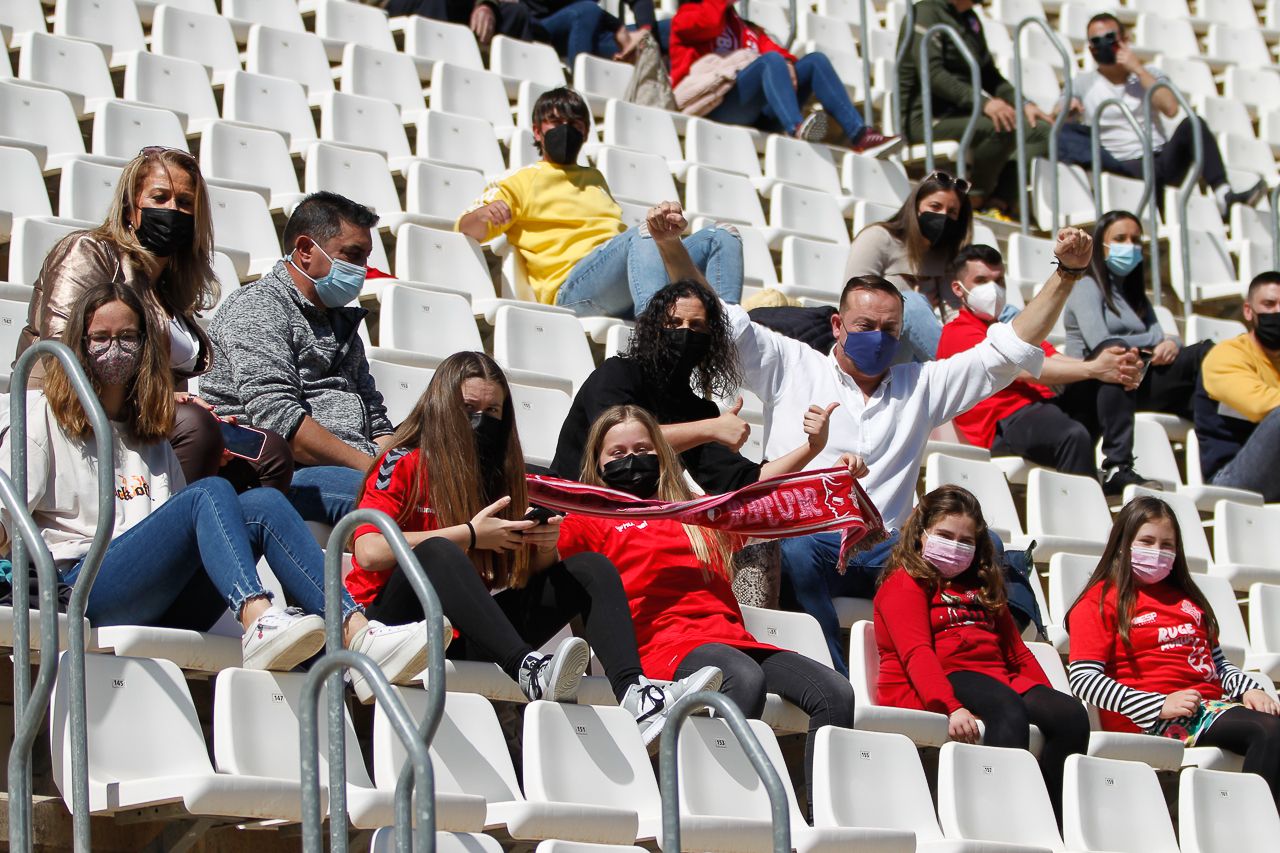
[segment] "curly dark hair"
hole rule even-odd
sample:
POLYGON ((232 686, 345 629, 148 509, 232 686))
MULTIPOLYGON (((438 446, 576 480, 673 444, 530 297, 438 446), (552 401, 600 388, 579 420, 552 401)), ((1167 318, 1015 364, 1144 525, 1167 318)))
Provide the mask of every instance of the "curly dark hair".
POLYGON ((710 349, 704 361, 695 368, 695 386, 704 397, 728 398, 737 393, 742 381, 742 369, 732 337, 730 324, 720 302, 705 286, 691 279, 682 279, 667 285, 656 294, 636 320, 636 325, 625 357, 638 362, 646 382, 666 386, 676 366, 676 356, 663 344, 661 330, 665 328, 677 301, 683 298, 696 298, 703 304, 707 318, 707 330, 711 337, 710 349))

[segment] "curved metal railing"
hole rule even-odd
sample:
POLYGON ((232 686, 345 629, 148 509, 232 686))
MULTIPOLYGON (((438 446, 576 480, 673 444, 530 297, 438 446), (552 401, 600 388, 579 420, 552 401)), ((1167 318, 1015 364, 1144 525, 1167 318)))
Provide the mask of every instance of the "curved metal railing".
POLYGON ((913 0, 906 0, 904 15, 899 27, 899 42, 896 53, 894 71, 894 90, 892 94, 892 102, 894 117, 894 131, 905 139, 908 137, 904 123, 901 81, 898 71, 901 67, 904 60, 916 35, 914 31, 916 14, 913 0))
POLYGON ((1271 220, 1273 269, 1280 270, 1280 183, 1270 192, 1270 210, 1271 220))
POLYGON ((932 89, 929 71, 929 41, 936 35, 944 35, 952 41, 969 66, 973 96, 973 103, 969 120, 961 136, 956 157, 956 177, 963 179, 967 174, 967 152, 981 112, 981 71, 976 59, 957 30, 944 22, 928 27, 921 40, 918 55, 924 114, 923 123, 926 172, 933 173, 935 166, 933 147, 933 126, 932 89))
MULTIPOLYGON (((1109 108, 1115 108, 1119 110, 1136 135, 1142 137, 1145 133, 1139 121, 1125 102, 1118 98, 1109 98, 1098 104, 1090 118, 1091 142, 1092 181, 1095 204, 1095 215, 1099 220, 1105 213, 1102 188, 1103 170, 1100 166, 1102 155, 1100 117, 1109 108)), ((1135 216, 1141 217, 1146 206, 1152 202, 1154 194, 1153 160, 1144 153, 1143 164, 1143 192, 1141 200, 1133 212, 1135 216)))
MULTIPOLYGON (((1193 159, 1176 197, 1179 210, 1180 260, 1183 280, 1188 290, 1182 295, 1185 317, 1189 317, 1192 310, 1192 285, 1190 279, 1190 247, 1188 237, 1189 226, 1186 213, 1191 195, 1202 174, 1204 154, 1201 133, 1197 131, 1191 134, 1193 145, 1193 159)), ((1202 121, 1194 112, 1191 105, 1179 88, 1167 79, 1158 79, 1143 95, 1143 109, 1147 132, 1143 135, 1145 170, 1154 162, 1153 122, 1160 120, 1153 112, 1153 95, 1161 88, 1169 90, 1187 115, 1187 120, 1202 121)), ((1158 235, 1159 199, 1153 198, 1148 210, 1151 239, 1152 281, 1152 302, 1157 307, 1161 306, 1162 296, 1161 253, 1158 235)), ((1155 192, 1154 174, 1151 186, 1155 192)))
POLYGON ((1035 24, 1043 30, 1062 58, 1065 78, 1063 86, 1061 107, 1053 121, 1049 142, 1049 156, 1052 173, 1051 196, 1051 233, 1057 234, 1060 218, 1060 183, 1058 173, 1058 132, 1066 120, 1073 95, 1072 82, 1072 72, 1073 58, 1058 36, 1049 26, 1046 20, 1036 17, 1027 17, 1018 23, 1013 32, 1015 105, 1016 115, 1016 150, 1021 234, 1028 234, 1030 230, 1030 220, 1028 178, 1028 166, 1026 154, 1026 117, 1024 111, 1023 75, 1021 60, 1021 34, 1027 26, 1035 24))

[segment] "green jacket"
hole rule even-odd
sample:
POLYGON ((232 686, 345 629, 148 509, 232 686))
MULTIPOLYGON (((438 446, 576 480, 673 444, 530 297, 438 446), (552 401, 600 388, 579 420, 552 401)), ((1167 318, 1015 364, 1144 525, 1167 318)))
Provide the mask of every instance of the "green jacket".
MULTIPOLYGON (((910 38, 911 44, 898 70, 899 93, 903 106, 902 114, 909 119, 923 115, 922 90, 918 58, 920 36, 932 26, 941 23, 947 24, 959 32, 979 64, 984 100, 997 96, 1013 104, 1015 88, 997 69, 986 43, 981 21, 973 11, 959 13, 948 0, 921 0, 914 5, 916 14, 914 32, 902 31, 899 39, 910 38)), ((952 41, 941 35, 934 35, 929 48, 929 66, 934 118, 968 114, 972 107, 974 94, 971 86, 969 66, 952 41)))

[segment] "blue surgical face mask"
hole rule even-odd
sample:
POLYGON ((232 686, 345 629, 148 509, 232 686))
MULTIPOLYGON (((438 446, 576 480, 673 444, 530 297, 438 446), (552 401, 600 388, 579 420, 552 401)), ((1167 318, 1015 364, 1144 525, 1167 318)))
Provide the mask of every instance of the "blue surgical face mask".
POLYGON ((1107 245, 1109 251, 1106 258, 1107 268, 1119 276, 1126 276, 1134 270, 1143 260, 1141 248, 1135 243, 1111 243, 1107 245))
POLYGON ((329 272, 319 278, 313 278, 293 261, 292 252, 289 257, 289 263, 311 281, 315 286, 318 297, 324 305, 330 308, 339 308, 356 299, 362 289, 366 275, 366 268, 341 259, 332 258, 313 240, 316 249, 330 261, 331 265, 329 272))
POLYGON ((898 338, 879 330, 872 331, 847 332, 843 347, 844 353, 849 357, 860 372, 868 376, 877 376, 887 371, 893 362, 899 342, 898 338))

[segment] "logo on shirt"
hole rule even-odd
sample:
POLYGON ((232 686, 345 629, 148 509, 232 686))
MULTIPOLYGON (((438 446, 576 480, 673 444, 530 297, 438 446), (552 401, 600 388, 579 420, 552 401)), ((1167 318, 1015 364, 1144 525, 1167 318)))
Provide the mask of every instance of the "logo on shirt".
POLYGON ((118 487, 115 495, 121 500, 128 501, 138 497, 150 497, 151 493, 148 480, 139 475, 127 477, 118 474, 118 487))
POLYGON ((1202 623, 1202 611, 1194 604, 1188 600, 1183 600, 1180 606, 1183 612, 1190 616, 1198 627, 1202 623))
POLYGON ((1150 623, 1156 620, 1158 614, 1153 611, 1149 611, 1133 618, 1131 625, 1136 627, 1150 623))
POLYGON ((623 532, 629 529, 641 530, 647 528, 648 524, 647 519, 638 523, 634 522, 624 522, 623 524, 615 526, 615 532, 623 532))

